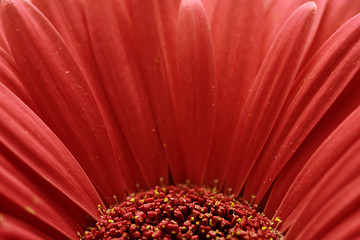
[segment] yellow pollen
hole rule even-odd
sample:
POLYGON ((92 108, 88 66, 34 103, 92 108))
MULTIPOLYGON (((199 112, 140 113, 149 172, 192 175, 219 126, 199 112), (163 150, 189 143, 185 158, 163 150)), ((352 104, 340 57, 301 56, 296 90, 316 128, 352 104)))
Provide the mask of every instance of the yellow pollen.
POLYGON ((35 214, 35 210, 33 209, 29 206, 25 206, 25 210, 31 214, 35 215, 33 214, 35 214))

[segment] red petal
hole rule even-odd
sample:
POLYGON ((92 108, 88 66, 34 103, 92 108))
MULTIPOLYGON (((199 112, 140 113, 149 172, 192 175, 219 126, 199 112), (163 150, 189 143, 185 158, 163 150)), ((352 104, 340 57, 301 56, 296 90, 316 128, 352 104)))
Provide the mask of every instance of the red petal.
MULTIPOLYGON (((19 172, 12 170, 14 176, 20 178, 34 176, 51 185, 57 195, 65 195, 69 202, 77 205, 87 213, 95 218, 99 216, 97 205, 103 203, 87 177, 79 166, 77 162, 66 148, 44 123, 14 95, 2 85, 0 83, 0 119, 1 117, 0 126, 1 132, 0 139, 3 157, 3 162, 0 166, 7 166, 8 169, 16 168, 20 169, 27 168, 28 171, 19 172)), ((15 197, 9 191, 4 191, 5 187, 14 188, 10 185, 6 185, 1 188, 2 194, 9 198, 15 197)), ((64 205, 64 203, 55 199, 56 204, 64 205)), ((51 195, 49 190, 42 189, 46 194, 51 195)), ((26 183, 29 185, 36 183, 33 182, 26 183)), ((12 191, 16 191, 15 187, 12 191)))
POLYGON ((264 213, 268 216, 272 216, 275 212, 287 191, 297 175, 301 170, 309 158, 339 125, 360 105, 360 89, 359 85, 360 71, 353 78, 349 84, 336 101, 331 107, 326 114, 307 137, 300 147, 290 159, 277 178, 273 187, 265 208, 264 213))
POLYGON ((360 209, 357 209, 357 210, 342 219, 334 226, 330 229, 327 229, 322 237, 324 239, 332 240, 343 239, 355 239, 360 236, 359 235, 360 223, 359 219, 360 217, 360 209))
MULTIPOLYGON (((107 4, 97 1, 88 2, 87 11, 91 37, 93 42, 95 53, 104 87, 125 138, 132 152, 139 167, 137 171, 135 167, 129 168, 133 173, 140 170, 139 179, 144 178, 149 187, 154 186, 159 184, 159 178, 162 177, 167 184, 168 167, 163 149, 163 145, 160 141, 149 98, 134 54, 133 36, 129 35, 133 30, 129 23, 130 21, 124 1, 109 1, 107 4)), ((130 160, 126 159, 125 164, 130 160)))
POLYGON ((240 113, 255 77, 260 63, 260 53, 262 18, 263 10, 258 1, 236 0, 230 1, 219 1, 215 8, 212 25, 212 32, 214 40, 214 45, 216 65, 216 118, 215 122, 213 142, 207 169, 206 185, 211 186, 213 179, 219 179, 219 186, 223 184, 225 169, 228 158, 225 157, 232 140, 232 138, 240 113))
POLYGON ((247 101, 245 102, 241 117, 237 124, 237 128, 234 135, 234 140, 230 148, 230 157, 231 161, 228 165, 226 187, 235 187, 235 194, 239 193, 249 173, 251 168, 260 152, 278 116, 295 77, 308 42, 308 38, 314 18, 316 7, 315 3, 308 3, 299 8, 289 19, 280 32, 274 42, 272 47, 262 65, 250 91, 247 101))
POLYGON ((292 219, 287 219, 284 223, 288 221, 293 224, 290 228, 285 237, 293 240, 296 236, 300 239, 306 238, 311 239, 321 239, 322 235, 326 234, 328 230, 333 228, 339 224, 339 221, 347 217, 359 208, 360 196, 360 191, 359 187, 360 183, 360 178, 358 173, 360 172, 360 161, 358 157, 360 153, 360 141, 358 141, 329 172, 324 177, 308 195, 306 199, 302 202, 300 212, 294 212, 295 218, 293 222, 292 219), (345 157, 347 161, 341 162, 345 157), (339 162, 346 163, 342 166, 339 162))
POLYGON ((109 137, 111 139, 116 157, 121 164, 121 174, 128 192, 133 192, 137 190, 136 185, 145 186, 142 176, 129 173, 133 172, 138 172, 139 170, 127 145, 120 130, 110 105, 103 89, 102 81, 99 81, 100 77, 98 71, 98 67, 96 63, 88 31, 88 27, 85 16, 84 7, 84 3, 80 0, 65 0, 61 1, 43 0, 33 0, 32 3, 49 19, 56 29, 61 35, 86 78, 86 80, 93 94, 102 116, 104 116, 104 122, 108 129, 109 137))
MULTIPOLYGON (((360 107, 355 112, 338 127, 318 149, 302 169, 293 182, 279 207, 277 214, 282 218, 285 219, 288 215, 296 206, 300 204, 314 186, 328 171, 332 171, 336 167, 341 169, 348 165, 344 156, 346 152, 353 147, 360 137, 360 125, 358 124, 360 121, 360 107)), ((344 174, 347 180, 351 179, 350 169, 358 169, 359 171, 355 171, 353 176, 355 177, 360 172, 360 162, 356 160, 354 153, 352 156, 351 166, 344 174)), ((333 184, 339 185, 341 179, 340 177, 334 179, 337 181, 333 184)), ((319 200, 323 197, 318 196, 319 200)))
MULTIPOLYGON (((276 1, 266 1, 265 6, 264 23, 263 32, 263 37, 264 35, 262 50, 262 55, 265 55, 269 48, 272 42, 276 36, 280 29, 291 14, 300 6, 309 1, 305 0, 290 0, 292 1, 284 0, 278 0, 276 1)), ((313 2, 315 2, 319 10, 314 24, 315 28, 321 18, 323 11, 327 4, 328 0, 317 0, 313 2)))
POLYGON ((209 23, 212 23, 213 19, 214 13, 216 10, 217 4, 218 6, 218 1, 216 0, 201 0, 203 5, 206 12, 207 19, 209 20, 209 23))
POLYGON ((7 239, 16 240, 27 239, 38 240, 49 239, 50 237, 45 235, 45 234, 37 230, 31 226, 20 221, 19 220, 7 215, 1 214, 0 215, 0 239, 7 239))
POLYGON ((359 38, 360 34, 360 15, 359 15, 350 20, 337 31, 323 46, 307 65, 301 74, 300 73, 294 83, 298 83, 292 89, 283 107, 273 131, 268 140, 249 178, 249 183, 244 191, 248 196, 255 193, 258 196, 257 201, 261 199, 282 168, 304 140, 309 133, 324 115, 350 82, 358 71, 360 67, 360 43, 359 38))
POLYGON ((131 2, 135 41, 137 49, 136 53, 138 60, 138 64, 147 90, 154 115, 160 140, 164 147, 165 155, 170 167, 171 175, 175 183, 183 183, 185 179, 184 173, 183 158, 176 130, 174 111, 172 85, 176 80, 177 74, 176 25, 178 11, 179 1, 170 1, 166 0, 152 1, 135 0, 131 2))
POLYGON ((13 58, 6 52, 2 49, 0 49, 0 69, 1 83, 2 83, 20 98, 24 102, 35 111, 38 112, 37 108, 31 97, 29 93, 23 84, 20 80, 21 78, 13 58))
POLYGON ((340 1, 323 1, 327 3, 321 5, 326 5, 323 10, 321 20, 318 28, 313 42, 306 60, 309 60, 312 56, 331 35, 343 24, 352 17, 357 14, 360 10, 360 2, 351 0, 344 0, 340 1))
POLYGON ((4 32, 3 24, 0 20, 0 48, 5 50, 6 52, 10 52, 9 46, 4 32))
POLYGON ((1 164, 0 173, 2 177, 0 184, 0 194, 1 204, 0 211, 18 218, 26 222, 31 222, 32 226, 46 233, 55 237, 63 237, 72 238, 76 237, 76 231, 81 229, 80 223, 84 228, 88 223, 86 220, 86 214, 78 208, 74 208, 74 206, 64 199, 64 197, 48 185, 45 180, 40 178, 23 165, 19 164, 15 166, 6 158, 17 161, 16 157, 7 152, 5 148, 1 147, 0 164, 1 164), (27 176, 23 175, 21 171, 27 171, 27 176))
MULTIPOLYGON (((84 4, 82 0, 64 0, 60 1, 44 0, 33 0, 30 2, 41 11, 54 26, 66 43, 69 49, 85 75, 95 78, 98 77, 96 64, 94 58, 92 48, 87 29, 88 28, 85 16, 84 8, 84 4)), ((97 78, 97 85, 100 86, 99 82, 97 78)))
POLYGON ((191 182, 196 184, 201 185, 204 177, 206 164, 209 154, 213 131, 214 110, 215 96, 215 67, 213 47, 209 27, 203 7, 200 1, 194 0, 184 0, 180 7, 178 29, 179 79, 174 84, 175 105, 179 135, 181 140, 184 154, 184 163, 186 167, 186 173, 191 182))
POLYGON ((122 179, 119 173, 119 167, 107 136, 107 131, 99 110, 84 77, 66 46, 58 34, 43 15, 36 10, 28 1, 12 0, 2 1, 2 17, 5 27, 5 31, 10 44, 10 47, 20 71, 24 77, 24 84, 32 96, 39 109, 42 118, 45 122, 67 146, 89 176, 103 197, 106 197, 108 201, 113 201, 113 194, 124 197, 122 179))

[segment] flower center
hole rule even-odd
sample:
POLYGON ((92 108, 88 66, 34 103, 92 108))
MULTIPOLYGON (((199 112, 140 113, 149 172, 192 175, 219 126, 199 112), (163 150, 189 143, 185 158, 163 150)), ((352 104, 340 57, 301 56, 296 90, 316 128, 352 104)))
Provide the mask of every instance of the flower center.
POLYGON ((157 187, 153 190, 136 194, 135 196, 130 197, 119 205, 107 210, 103 209, 103 215, 94 227, 85 232, 84 240, 93 239, 113 238, 130 239, 234 239, 238 238, 243 239, 281 239, 281 234, 273 227, 273 223, 266 217, 252 208, 247 204, 243 203, 238 200, 220 193, 215 193, 208 189, 202 188, 192 188, 185 186, 157 187))

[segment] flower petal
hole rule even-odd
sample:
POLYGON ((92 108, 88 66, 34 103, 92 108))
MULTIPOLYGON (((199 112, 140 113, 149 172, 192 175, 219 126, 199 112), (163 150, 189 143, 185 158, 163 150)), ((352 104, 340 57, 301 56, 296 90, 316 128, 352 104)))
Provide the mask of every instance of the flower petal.
POLYGON ((249 183, 244 190, 247 197, 255 192, 258 197, 256 201, 260 201, 278 174, 309 133, 320 120, 343 91, 358 71, 360 67, 360 43, 359 38, 360 34, 360 15, 357 15, 341 27, 322 47, 298 76, 294 86, 291 90, 272 132, 248 179, 249 183))
POLYGON ((240 113, 255 77, 260 64, 260 53, 262 18, 263 10, 258 1, 234 0, 229 1, 219 1, 215 8, 211 27, 214 40, 214 46, 216 65, 216 105, 215 107, 216 115, 213 141, 207 169, 206 185, 211 186, 213 180, 217 179, 219 186, 223 185, 225 169, 227 162, 226 154, 231 143, 234 132, 240 113))
POLYGON ((191 182, 196 184, 201 185, 205 174, 205 168, 209 155, 213 131, 215 96, 215 65, 213 47, 209 26, 203 7, 200 1, 194 0, 183 0, 180 7, 179 15, 178 30, 179 78, 177 82, 174 82, 175 108, 177 117, 179 134, 182 144, 184 155, 184 163, 187 169, 186 173, 191 182))
MULTIPOLYGON (((94 218, 100 217, 97 208, 98 203, 102 205, 102 201, 93 186, 76 161, 67 149, 48 127, 28 108, 14 95, 0 83, 0 119, 1 117, 0 126, 1 131, 0 140, 3 155, 1 169, 6 170, 5 165, 8 168, 22 169, 26 168, 28 171, 19 172, 15 169, 16 174, 11 174, 19 178, 35 176, 48 184, 52 185, 53 191, 58 192, 57 195, 64 195, 63 198, 68 198, 67 201, 71 202, 79 207, 85 212, 94 218), (9 153, 6 156, 5 152, 9 153)), ((6 185, 0 189, 2 194, 10 198, 14 196, 8 191, 3 191, 6 185)), ((65 205, 62 201, 54 199, 58 204, 65 205)), ((11 184, 7 187, 13 188, 11 184)), ((15 187, 12 191, 17 191, 15 187)), ((34 184, 30 182, 29 185, 34 184)))
POLYGON ((11 52, 9 48, 9 47, 4 31, 3 24, 0 20, 0 48, 5 50, 7 52, 11 52))
MULTIPOLYGON (((162 177, 167 183, 168 168, 162 145, 158 136, 157 127, 155 122, 151 105, 134 54, 133 36, 127 33, 133 31, 128 21, 130 21, 124 1, 108 1, 107 5, 98 1, 89 1, 87 4, 87 12, 90 32, 93 43, 96 58, 103 83, 108 97, 125 138, 132 152, 139 167, 135 172, 140 171, 139 181, 143 176, 148 187, 154 186, 159 184, 159 178, 162 177)), ((127 160, 123 163, 127 165, 127 160)))
POLYGON ((202 0, 202 3, 206 12, 207 18, 210 24, 211 23, 212 23, 214 13, 216 9, 218 2, 217 0, 202 0))
POLYGON ((40 0, 33 0, 32 2, 51 22, 64 40, 82 72, 86 76, 86 80, 95 99, 108 130, 109 137, 112 143, 116 157, 121 165, 121 174, 128 192, 133 192, 137 190, 136 185, 145 186, 141 176, 137 175, 129 174, 131 172, 138 172, 138 168, 136 164, 125 140, 120 130, 110 105, 103 89, 102 81, 99 81, 100 77, 98 71, 98 67, 94 56, 87 25, 84 8, 84 3, 80 0, 66 0, 62 1, 40 0))
MULTIPOLYGON (((358 174, 360 171, 360 161, 358 157, 360 153, 360 141, 358 141, 356 145, 343 156, 349 161, 343 166, 337 164, 327 173, 319 184, 314 187, 305 200, 302 202, 300 212, 294 213, 295 217, 294 221, 288 221, 293 223, 286 235, 286 238, 291 239, 297 237, 300 239, 306 238, 313 239, 320 239, 328 230, 338 225, 339 219, 343 219, 351 215, 354 211, 359 209, 360 196, 360 192, 358 187, 360 183, 360 178, 358 174), (348 172, 351 176, 347 176, 348 172)), ((283 223, 287 223, 287 220, 283 223)))
MULTIPOLYGON (((349 160, 343 156, 360 140, 360 125, 358 124, 360 121, 360 106, 356 111, 347 118, 325 141, 312 156, 302 169, 293 182, 278 209, 277 214, 284 220, 289 214, 308 194, 317 182, 321 180, 323 176, 330 173, 334 168, 338 168, 337 173, 341 172, 343 168, 347 168, 346 173, 344 172, 347 181, 357 176, 360 171, 360 161, 355 159, 356 154, 351 155, 353 159, 349 160), (353 172, 356 168, 358 171, 353 172)), ((342 177, 336 177, 336 182, 332 185, 339 185, 342 177)), ((318 200, 320 201, 323 197, 319 195, 318 200)))
POLYGON ((168 162, 171 174, 175 183, 182 183, 186 180, 184 176, 185 170, 183 164, 183 155, 180 148, 179 139, 177 135, 175 121, 172 84, 177 81, 177 74, 176 27, 179 3, 177 0, 171 1, 165 0, 155 1, 131 0, 132 16, 136 47, 135 53, 138 59, 138 64, 151 104, 160 140, 163 145, 166 158, 168 162))
POLYGON ((20 221, 8 215, 2 214, 0 212, 0 239, 10 239, 14 240, 19 239, 27 239, 38 240, 49 239, 50 237, 45 235, 45 234, 37 230, 31 226, 20 221))
POLYGON ((321 20, 319 24, 319 28, 317 29, 315 38, 310 49, 309 50, 307 58, 305 61, 309 60, 312 56, 331 35, 343 24, 348 20, 358 13, 359 13, 360 9, 360 2, 351 0, 343 0, 341 1, 324 1, 327 3, 321 5, 326 5, 322 12, 321 20))
POLYGON ((324 232, 324 236, 321 238, 330 240, 332 239, 336 240, 337 239, 356 239, 359 235, 360 223, 359 219, 360 215, 360 209, 358 209, 352 213, 351 212, 349 216, 346 216, 340 221, 332 228, 325 231, 324 232))
POLYGON ((60 34, 61 35, 76 61, 79 64, 82 71, 86 76, 96 77, 98 76, 97 71, 96 62, 95 62, 87 28, 88 28, 85 16, 84 5, 83 0, 64 0, 60 1, 42 0, 32 0, 31 2, 36 8, 40 10, 53 25, 60 34))
MULTIPOLYGON (((267 53, 268 49, 279 31, 283 25, 292 13, 300 6, 309 0, 290 0, 292 1, 284 0, 278 0, 276 1, 266 1, 265 6, 264 22, 263 33, 264 38, 263 39, 262 54, 263 56, 267 53)), ((315 0, 315 5, 316 3, 318 9, 318 13, 314 25, 314 29, 316 29, 316 26, 321 19, 323 14, 323 10, 324 10, 329 0, 315 0)))
POLYGON ((13 58, 4 50, 0 48, 0 73, 1 79, 0 81, 23 101, 35 111, 38 112, 37 108, 31 97, 29 93, 23 84, 20 80, 21 78, 13 58))
POLYGON ((275 212, 285 195, 293 181, 309 159, 319 147, 343 122, 347 117, 354 112, 356 108, 360 106, 360 86, 359 84, 360 72, 358 72, 328 111, 324 117, 320 120, 299 148, 286 164, 284 168, 282 169, 273 186, 264 211, 267 216, 272 216, 275 212))
POLYGON ((65 144, 79 162, 103 197, 109 202, 113 201, 113 193, 124 198, 122 179, 119 173, 119 167, 107 135, 107 130, 99 110, 84 77, 68 49, 58 34, 43 15, 27 1, 13 0, 4 0, 2 4, 2 19, 13 56, 23 76, 23 83, 30 93, 40 112, 41 117, 45 122, 65 144))
POLYGON ((257 75, 246 101, 236 128, 232 145, 230 147, 230 161, 227 171, 226 188, 234 188, 235 194, 239 194, 240 190, 243 186, 247 177, 269 134, 278 116, 295 77, 308 42, 308 37, 311 30, 317 6, 313 3, 308 3, 301 6, 289 19, 284 26, 275 40, 257 75))
POLYGON ((1 202, 0 211, 18 218, 26 222, 31 222, 32 226, 47 234, 54 236, 56 238, 72 238, 76 237, 76 231, 89 224, 85 220, 87 215, 80 211, 62 197, 60 192, 56 191, 47 184, 45 180, 34 174, 27 168, 21 165, 12 166, 10 159, 19 161, 10 152, 6 152, 6 149, 1 146, 0 165, 1 163, 0 173, 2 177, 0 184, 0 196, 1 202), (21 170, 27 172, 26 176, 22 174, 21 170))

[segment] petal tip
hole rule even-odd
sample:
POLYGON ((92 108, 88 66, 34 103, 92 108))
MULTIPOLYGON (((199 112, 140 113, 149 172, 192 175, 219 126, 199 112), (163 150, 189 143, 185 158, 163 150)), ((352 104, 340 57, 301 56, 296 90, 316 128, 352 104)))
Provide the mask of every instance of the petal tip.
POLYGON ((313 1, 309 1, 311 2, 307 2, 302 5, 302 7, 308 10, 313 12, 314 14, 317 10, 317 6, 315 2, 313 1))
POLYGON ((200 0, 182 0, 181 3, 181 7, 197 7, 201 6, 202 8, 202 2, 201 4, 200 0))

